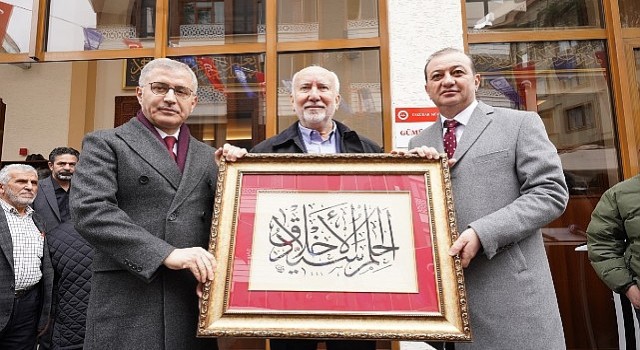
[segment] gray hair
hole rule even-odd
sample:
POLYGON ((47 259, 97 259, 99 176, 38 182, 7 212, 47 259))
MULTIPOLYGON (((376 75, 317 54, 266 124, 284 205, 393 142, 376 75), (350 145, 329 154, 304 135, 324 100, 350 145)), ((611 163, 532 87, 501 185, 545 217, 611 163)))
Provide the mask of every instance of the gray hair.
POLYGON ((300 70, 294 74, 291 81, 292 89, 291 93, 293 96, 293 85, 294 87, 298 76, 298 74, 308 69, 317 68, 324 70, 330 74, 335 83, 335 89, 338 94, 340 93, 340 82, 338 77, 336 73, 318 65, 312 65, 304 68, 300 70))
POLYGON ((196 76, 192 69, 187 65, 181 62, 167 58, 158 58, 151 61, 145 65, 141 72, 138 83, 139 86, 143 87, 147 84, 152 82, 149 77, 153 71, 157 69, 176 70, 183 70, 189 73, 192 81, 192 85, 194 93, 196 93, 198 88, 198 81, 196 76))
POLYGON ((5 185, 10 181, 12 172, 33 172, 37 177, 37 172, 35 168, 29 165, 25 164, 9 164, 0 169, 0 184, 5 185))
POLYGON ((429 82, 428 81, 428 75, 427 68, 431 61, 435 58, 448 54, 455 53, 459 53, 465 55, 468 59, 473 76, 476 74, 476 69, 472 59, 470 55, 459 49, 451 47, 447 47, 439 50, 433 53, 427 58, 426 63, 424 67, 424 71, 425 81, 429 82))

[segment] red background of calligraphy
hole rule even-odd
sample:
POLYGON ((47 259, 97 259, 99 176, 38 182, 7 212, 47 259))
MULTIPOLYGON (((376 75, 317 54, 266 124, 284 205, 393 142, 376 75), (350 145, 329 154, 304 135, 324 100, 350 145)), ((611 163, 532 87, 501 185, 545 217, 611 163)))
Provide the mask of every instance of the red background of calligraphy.
MULTIPOLYGON (((229 301, 229 310, 296 311, 366 312, 394 312, 421 313, 438 311, 437 289, 433 267, 433 255, 424 175, 295 175, 248 174, 244 173, 242 178, 234 256, 229 301), (253 235, 257 193, 259 189, 277 190, 356 191, 411 191, 413 227, 419 293, 345 292, 248 291, 249 268, 253 235)), ((378 283, 387 283, 383 279, 378 283)))

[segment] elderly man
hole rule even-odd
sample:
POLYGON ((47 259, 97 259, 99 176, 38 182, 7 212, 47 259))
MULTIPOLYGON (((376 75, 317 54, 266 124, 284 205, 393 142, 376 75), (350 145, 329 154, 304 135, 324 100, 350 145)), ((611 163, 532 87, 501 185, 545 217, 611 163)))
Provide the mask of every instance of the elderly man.
MULTIPOLYGON (((192 137, 185 122, 196 106, 198 82, 192 70, 186 64, 160 57, 148 63, 142 70, 136 92, 141 109, 137 116, 118 128, 90 133, 84 138, 82 153, 74 177, 70 201, 73 220, 78 231, 95 249, 91 294, 87 318, 85 349, 103 349, 107 346, 113 349, 217 349, 216 339, 197 339, 198 301, 196 291, 201 292, 201 284, 213 278, 215 259, 207 250, 217 172, 217 166, 214 161, 214 149, 192 137)), ((222 148, 215 153, 221 156, 222 148)))
MULTIPOLYGON (((340 104, 339 80, 336 74, 320 66, 309 66, 294 74, 292 81, 291 101, 299 120, 280 133, 256 145, 250 152, 261 153, 381 153, 383 149, 372 141, 359 135, 340 122, 333 120, 334 115, 340 104)), ((316 350, 318 340, 271 339, 271 350, 316 350)), ((331 340, 326 342, 327 350, 375 350, 376 345, 375 341, 363 341, 331 340)))
POLYGON ((50 310, 53 273, 44 235, 41 224, 34 217, 34 211, 30 206, 33 202, 38 189, 38 178, 37 171, 29 165, 13 164, 0 169, 0 204, 2 208, 0 218, 0 283, 3 287, 0 291, 0 349, 15 350, 31 350, 35 348, 37 335, 46 328, 50 310))
POLYGON ((557 152, 547 135, 540 117, 535 113, 492 107, 476 100, 475 93, 480 83, 480 77, 476 72, 471 58, 460 50, 449 48, 435 52, 428 60, 425 66, 426 92, 440 110, 440 120, 409 141, 409 152, 436 159, 443 150, 450 158, 453 197, 456 202, 457 220, 461 233, 450 249, 450 255, 460 255, 465 272, 473 342, 468 344, 455 344, 456 349, 565 349, 561 320, 540 228, 561 215, 568 200, 568 192, 557 152))

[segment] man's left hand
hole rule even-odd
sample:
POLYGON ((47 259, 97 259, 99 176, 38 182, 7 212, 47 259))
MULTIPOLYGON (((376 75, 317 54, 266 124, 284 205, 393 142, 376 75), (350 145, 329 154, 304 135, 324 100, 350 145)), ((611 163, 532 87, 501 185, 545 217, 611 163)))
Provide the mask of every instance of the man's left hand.
POLYGON ((469 228, 464 231, 460 235, 450 248, 449 255, 454 256, 459 254, 461 259, 462 267, 465 268, 469 265, 472 259, 474 258, 481 247, 481 243, 477 234, 473 228, 469 228))

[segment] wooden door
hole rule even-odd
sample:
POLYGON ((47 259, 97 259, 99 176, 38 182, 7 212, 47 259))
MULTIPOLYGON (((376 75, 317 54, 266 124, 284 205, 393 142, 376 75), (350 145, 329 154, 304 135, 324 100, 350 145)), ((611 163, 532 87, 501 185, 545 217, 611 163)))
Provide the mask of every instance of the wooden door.
POLYGON ((140 109, 140 105, 136 96, 115 96, 115 110, 114 127, 117 127, 125 123, 135 116, 140 109))

